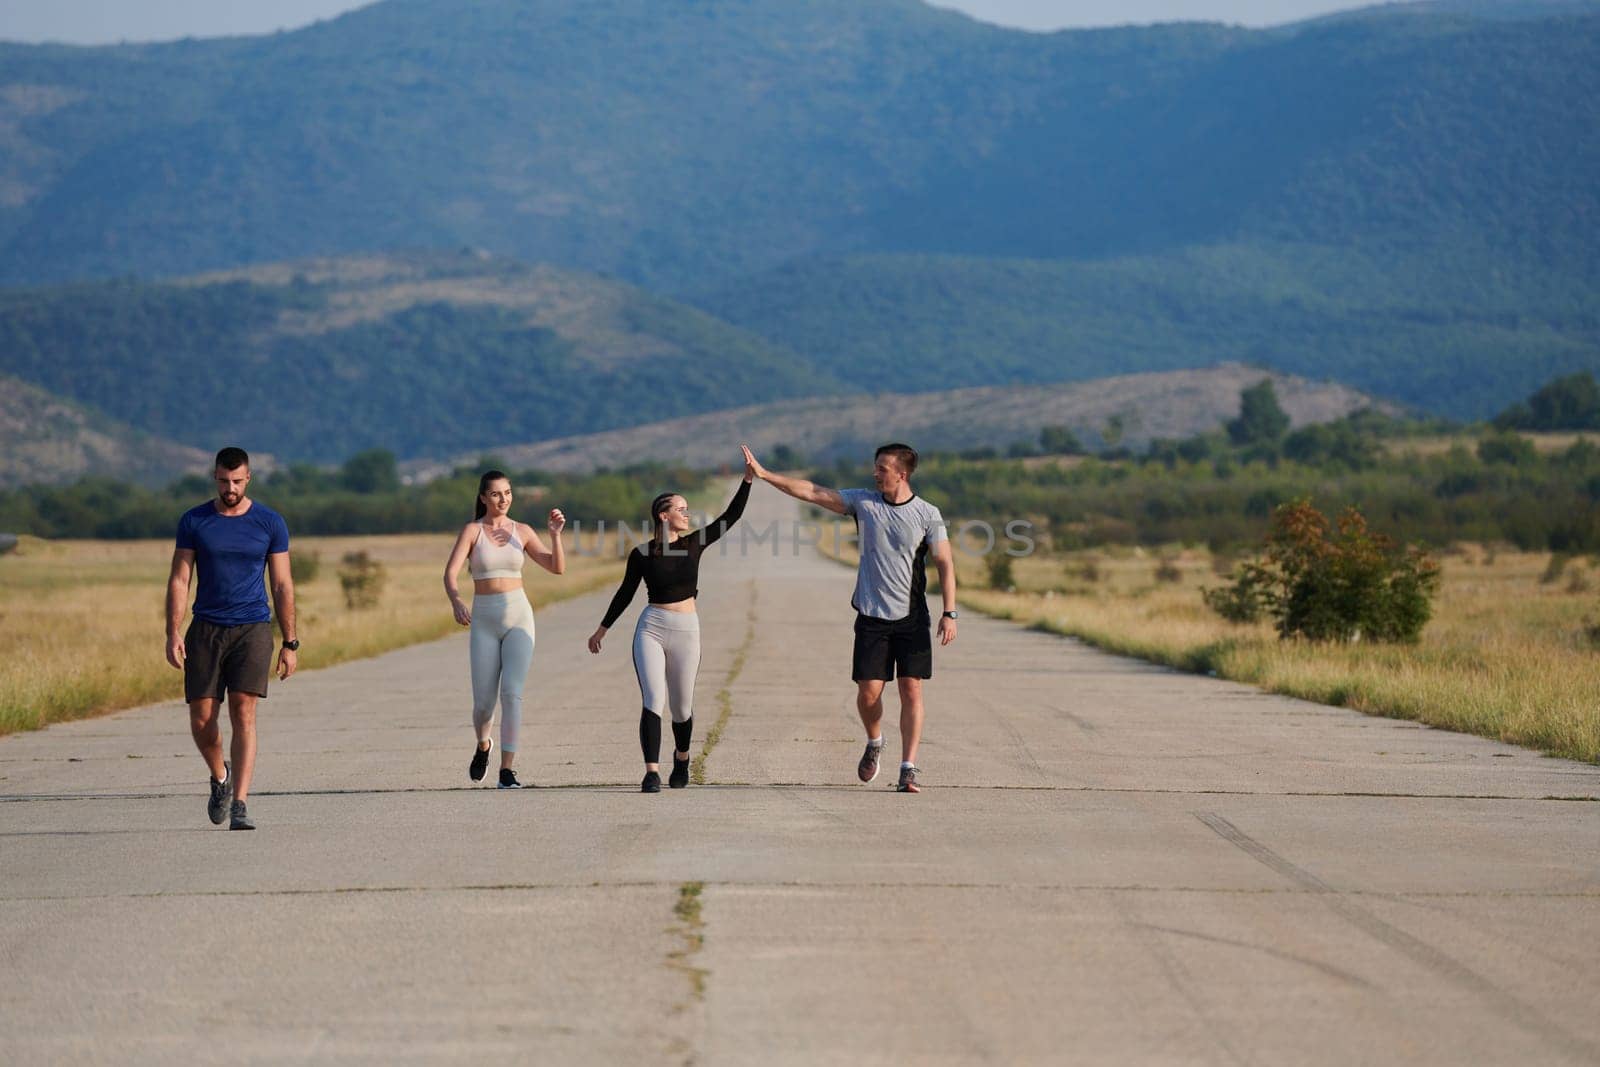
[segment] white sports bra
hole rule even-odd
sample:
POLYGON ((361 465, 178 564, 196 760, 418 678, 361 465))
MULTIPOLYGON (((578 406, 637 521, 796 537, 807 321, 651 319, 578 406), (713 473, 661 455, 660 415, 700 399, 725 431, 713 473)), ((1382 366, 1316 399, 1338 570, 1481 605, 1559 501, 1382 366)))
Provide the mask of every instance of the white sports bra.
POLYGON ((505 545, 496 544, 484 524, 480 522, 480 533, 469 554, 469 569, 474 580, 501 578, 521 578, 525 557, 522 544, 517 536, 515 526, 509 529, 509 539, 505 545))

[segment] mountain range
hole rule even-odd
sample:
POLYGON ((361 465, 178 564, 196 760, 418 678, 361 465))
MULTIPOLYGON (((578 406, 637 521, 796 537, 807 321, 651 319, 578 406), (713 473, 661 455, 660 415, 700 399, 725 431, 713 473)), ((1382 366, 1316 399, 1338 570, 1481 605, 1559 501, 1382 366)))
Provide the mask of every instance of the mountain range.
POLYGON ((791 397, 1047 384, 1240 360, 1347 385, 1441 415, 1482 418, 1555 376, 1600 365, 1600 1, 1461 0, 1384 7, 1262 31, 1199 23, 1039 34, 1001 29, 912 0, 383 0, 336 19, 275 36, 94 48, 0 44, 0 284, 0 370, 134 428, 204 449, 229 432, 263 439, 284 459, 332 460, 370 446, 417 458, 612 429, 791 397))
MULTIPOLYGON (((876 446, 888 440, 908 441, 924 451, 1006 453, 1014 444, 1038 448, 1042 430, 1066 428, 1084 448, 1098 451, 1115 445, 1139 451, 1158 438, 1176 440, 1218 430, 1240 413, 1240 392, 1269 379, 1291 428, 1332 421, 1367 408, 1393 414, 1394 410, 1344 386, 1271 373, 1237 363, 1212 368, 1121 376, 1087 382, 1028 386, 984 387, 915 394, 880 393, 780 401, 657 422, 646 425, 533 443, 505 443, 486 452, 512 469, 583 473, 605 468, 618 469, 646 460, 706 470, 739 468, 738 444, 747 444, 767 461, 781 448, 811 464, 852 458, 865 464, 876 446)), ((480 460, 475 453, 459 455, 445 462, 416 461, 405 466, 407 476, 424 481, 480 460)))

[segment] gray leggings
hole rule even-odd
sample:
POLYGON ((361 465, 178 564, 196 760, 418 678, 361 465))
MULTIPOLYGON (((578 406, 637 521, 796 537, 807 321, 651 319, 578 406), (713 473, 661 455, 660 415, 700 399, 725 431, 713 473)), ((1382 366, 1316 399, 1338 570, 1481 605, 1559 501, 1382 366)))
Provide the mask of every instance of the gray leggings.
POLYGON ((508 753, 517 751, 523 690, 532 659, 535 642, 533 610, 525 592, 519 590, 501 594, 474 595, 471 609, 470 656, 473 697, 473 724, 480 740, 487 740, 498 694, 501 706, 501 749, 508 753))
POLYGON ((634 634, 633 658, 644 707, 659 717, 669 705, 673 722, 687 722, 693 714, 693 692, 701 656, 698 614, 667 611, 654 606, 647 606, 641 614, 634 634))

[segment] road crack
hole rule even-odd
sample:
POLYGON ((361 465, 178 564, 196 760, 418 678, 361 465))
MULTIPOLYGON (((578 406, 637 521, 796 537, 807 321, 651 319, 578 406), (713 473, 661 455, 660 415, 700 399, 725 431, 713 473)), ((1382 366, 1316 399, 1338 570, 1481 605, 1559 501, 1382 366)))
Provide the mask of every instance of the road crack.
POLYGON ((706 785, 706 761, 720 740, 733 711, 731 690, 743 670, 756 633, 758 591, 753 579, 747 583, 749 595, 746 617, 746 631, 738 648, 726 679, 716 696, 719 717, 707 732, 701 751, 692 761, 690 779, 696 785, 706 785))

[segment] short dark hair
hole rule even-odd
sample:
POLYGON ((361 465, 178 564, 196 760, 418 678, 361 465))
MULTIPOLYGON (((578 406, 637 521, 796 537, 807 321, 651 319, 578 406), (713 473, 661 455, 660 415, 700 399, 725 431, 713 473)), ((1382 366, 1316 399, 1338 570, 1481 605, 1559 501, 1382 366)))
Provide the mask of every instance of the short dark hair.
POLYGON ((222 449, 216 454, 214 468, 218 468, 232 471, 242 467, 248 467, 250 462, 248 453, 244 449, 234 446, 230 446, 222 449))
POLYGON ((886 454, 893 456, 904 471, 908 476, 915 471, 918 461, 918 454, 915 449, 904 443, 895 442, 882 445, 874 452, 874 461, 886 454))

